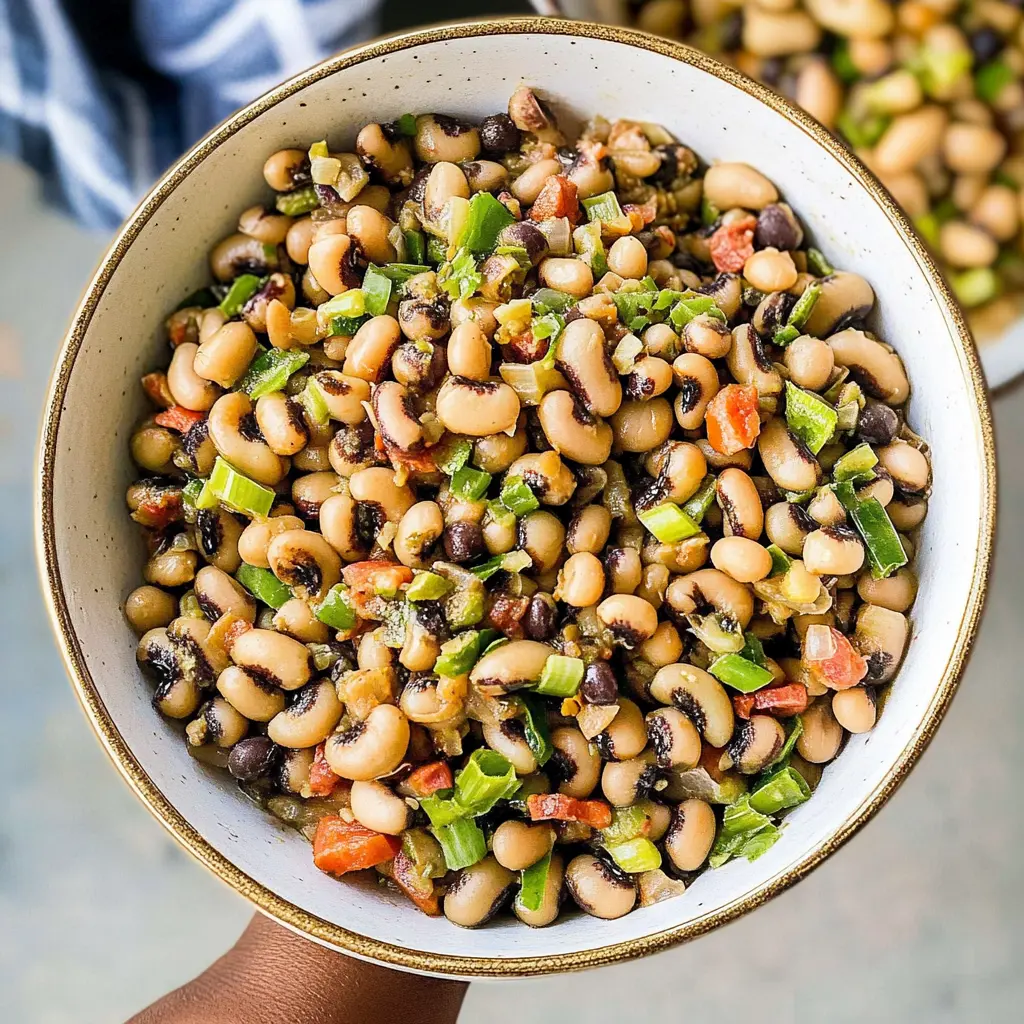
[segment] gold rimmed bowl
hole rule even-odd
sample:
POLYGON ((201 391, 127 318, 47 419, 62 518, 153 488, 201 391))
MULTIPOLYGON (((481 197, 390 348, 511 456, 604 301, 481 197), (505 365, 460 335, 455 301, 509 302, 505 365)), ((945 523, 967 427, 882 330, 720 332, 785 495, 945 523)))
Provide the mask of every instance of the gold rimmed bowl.
POLYGON ((69 673, 95 730, 120 772, 163 825, 204 864, 270 916, 337 949, 399 968, 460 977, 510 977, 572 970, 634 958, 695 937, 767 901, 819 865, 875 813, 907 774, 933 734, 954 692, 977 628, 986 588, 994 527, 995 475, 990 416, 977 356, 958 310, 918 239, 877 181, 823 129, 769 90, 687 47, 624 29, 537 18, 445 26, 385 39, 340 55, 289 81, 232 117, 185 155, 160 181, 121 231, 89 286, 60 353, 45 412, 37 490, 39 564, 51 616, 69 673), (700 876, 684 895, 610 922, 569 914, 548 929, 528 929, 509 917, 472 932, 420 914, 408 901, 368 883, 341 883, 315 870, 307 842, 277 824, 241 794, 226 773, 209 770, 188 755, 179 730, 156 716, 134 658, 136 639, 121 614, 123 598, 138 581, 143 546, 124 509, 124 492, 132 476, 127 439, 144 409, 139 375, 167 360, 161 327, 168 310, 206 281, 208 249, 233 229, 240 210, 266 198, 261 168, 268 152, 324 137, 347 145, 366 121, 384 121, 414 110, 478 118, 505 108, 509 94, 523 81, 541 91, 569 123, 594 113, 659 122, 706 159, 747 160, 773 179, 831 262, 868 277, 879 296, 874 329, 900 351, 913 386, 910 425, 931 443, 935 487, 917 550, 921 581, 908 653, 875 730, 853 739, 824 776, 814 798, 790 815, 780 841, 755 863, 735 862, 700 876))

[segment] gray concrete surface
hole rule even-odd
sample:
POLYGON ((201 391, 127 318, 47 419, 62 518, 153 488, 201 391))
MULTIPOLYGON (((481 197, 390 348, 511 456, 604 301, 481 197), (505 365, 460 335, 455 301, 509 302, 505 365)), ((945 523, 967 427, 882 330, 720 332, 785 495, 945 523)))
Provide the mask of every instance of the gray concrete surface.
MULTIPOLYGON (((735 1019, 740 1007, 764 1022, 996 1022, 1020 1020, 1024 991, 1024 804, 1021 800, 1021 601, 1024 576, 1024 448, 1023 390, 997 402, 1002 484, 1002 520, 994 581, 980 643, 949 717, 916 771, 876 821, 809 879, 775 902, 726 929, 648 961, 576 976, 470 989, 462 1024, 604 1022, 735 1019)), ((128 791, 97 746, 65 680, 39 598, 31 547, 31 479, 40 404, 53 357, 69 313, 104 244, 41 208, 27 173, 0 163, 0 604, 0 806, 0 1019, 11 1024, 105 1024, 118 1021, 198 971, 237 937, 250 912, 242 901, 183 854, 128 791)))

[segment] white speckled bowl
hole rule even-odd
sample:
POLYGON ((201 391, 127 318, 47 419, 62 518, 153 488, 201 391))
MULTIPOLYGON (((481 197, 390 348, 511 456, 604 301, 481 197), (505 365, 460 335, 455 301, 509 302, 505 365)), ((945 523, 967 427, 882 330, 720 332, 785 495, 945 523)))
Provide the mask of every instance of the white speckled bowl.
POLYGON ((903 219, 874 180, 819 127, 765 89, 687 48, 629 31, 563 21, 524 19, 438 28, 377 42, 334 58, 255 102, 204 139, 164 177, 122 231, 85 294, 59 358, 46 411, 38 486, 39 558, 53 621, 68 667, 91 721, 121 772, 164 825, 212 870, 276 919, 342 950, 406 969, 472 977, 540 974, 603 964, 656 951, 717 926, 771 898, 815 867, 879 809, 926 745, 951 698, 978 623, 986 586, 994 525, 994 461, 989 412, 974 347, 933 266, 903 219), (572 914, 545 930, 531 930, 508 918, 471 932, 422 915, 405 900, 366 886, 340 883, 314 870, 308 845, 243 798, 226 774, 205 769, 188 756, 178 731, 154 713, 134 659, 135 638, 122 617, 121 601, 140 578, 142 544, 124 509, 123 493, 132 475, 126 443, 144 404, 137 384, 140 374, 167 359, 160 326, 169 309, 207 278, 206 252, 232 229, 240 210, 266 196, 260 170, 266 153, 328 135, 334 143, 350 142, 362 123, 428 109, 476 118, 501 109, 519 82, 528 82, 550 98, 566 120, 595 112, 661 122, 705 158, 749 160, 774 180, 832 262, 870 278, 879 297, 876 331, 900 350, 913 385, 911 425, 932 443, 935 488, 919 548, 920 586, 909 653, 876 729, 853 740, 825 776, 814 798, 790 816, 781 840, 756 863, 737 862, 701 876, 685 895, 610 923, 572 914))

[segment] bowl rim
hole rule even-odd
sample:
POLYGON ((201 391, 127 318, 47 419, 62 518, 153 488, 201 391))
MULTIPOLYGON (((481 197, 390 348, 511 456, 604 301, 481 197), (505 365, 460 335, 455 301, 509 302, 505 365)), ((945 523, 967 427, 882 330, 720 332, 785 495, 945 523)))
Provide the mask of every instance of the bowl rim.
POLYGON ((448 23, 387 36, 345 51, 289 79, 234 114, 202 138, 160 178, 119 231, 84 292, 58 354, 46 399, 36 468, 34 504, 37 564, 49 618, 67 671, 92 728, 121 775, 157 819, 185 849, 223 881, 280 924, 339 951, 401 969, 459 978, 509 978, 545 975, 616 963, 654 953, 697 937, 760 906, 803 878, 845 843, 874 816, 896 790, 926 748, 952 700, 976 636, 988 586, 995 532, 996 480, 994 435, 990 407, 978 353, 962 314, 920 238, 875 176, 827 130, 775 91, 689 46, 633 29, 586 22, 529 16, 448 23), (62 409, 76 358, 99 303, 123 256, 161 204, 210 153, 254 119, 307 86, 360 63, 419 45, 484 36, 515 34, 586 38, 619 43, 681 61, 738 88, 788 119, 830 153, 879 206, 917 262, 944 314, 978 410, 984 481, 973 580, 952 652, 929 704, 913 736, 883 779, 836 832, 805 855, 796 865, 716 911, 639 938, 546 957, 466 957, 407 948, 359 935, 296 906, 246 874, 204 839, 153 783, 125 742, 91 679, 78 637, 74 633, 60 575, 53 505, 53 476, 62 409))

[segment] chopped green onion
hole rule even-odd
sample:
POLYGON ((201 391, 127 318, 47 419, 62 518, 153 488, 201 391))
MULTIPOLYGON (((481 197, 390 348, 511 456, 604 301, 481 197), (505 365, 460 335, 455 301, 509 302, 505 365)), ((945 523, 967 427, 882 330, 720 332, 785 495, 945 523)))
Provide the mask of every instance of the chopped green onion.
POLYGON ((709 667, 708 671, 721 682, 743 693, 755 692, 772 682, 774 677, 770 671, 748 660, 737 653, 727 653, 718 657, 709 667))
POLYGON ((543 701, 531 694, 524 693, 519 696, 519 701, 524 711, 523 721, 524 727, 524 737, 539 766, 543 766, 555 752, 550 739, 546 709, 543 701))
POLYGON ((431 831, 441 846, 448 870, 456 870, 468 867, 483 859, 487 852, 485 836, 479 827, 471 818, 460 818, 447 825, 431 827, 431 831))
POLYGON ((492 479, 491 474, 463 465, 451 478, 450 491, 458 498, 468 501, 476 501, 486 493, 492 479))
POLYGON ((196 502, 197 509, 207 509, 215 507, 218 503, 232 510, 252 518, 265 518, 270 511, 275 496, 274 491, 259 484, 240 473, 221 457, 217 456, 213 469, 196 502))
POLYGON ((296 217, 316 209, 320 204, 314 187, 311 185, 291 192, 278 194, 275 201, 275 206, 278 212, 289 216, 296 217))
POLYGON ((893 571, 907 564, 908 560, 899 537, 885 509, 876 498, 872 497, 862 500, 858 500, 851 482, 847 481, 835 486, 836 494, 864 541, 872 576, 876 579, 888 577, 893 571))
POLYGON ((219 305, 219 310, 225 317, 230 318, 237 316, 246 302, 260 288, 261 280, 258 276, 251 274, 242 274, 233 281, 227 293, 219 305))
POLYGON ((634 333, 626 333, 618 343, 612 355, 612 363, 619 375, 624 375, 630 372, 643 351, 643 343, 634 333))
POLYGON ((538 509, 540 503, 535 494, 520 475, 505 476, 500 493, 500 503, 518 518, 538 509))
POLYGON ((613 190, 581 201, 589 222, 600 222, 608 225, 615 233, 629 233, 632 229, 632 223, 629 217, 622 211, 617 195, 613 190))
POLYGON ((348 587, 340 583, 331 588, 323 600, 315 607, 314 611, 316 618, 331 628, 338 630, 350 630, 356 625, 357 617, 349 596, 348 587))
POLYGON ((706 196, 702 196, 700 211, 702 224, 706 226, 710 226, 717 222, 721 215, 721 212, 706 196))
POLYGON ((1016 80, 1017 75, 1014 71, 1004 60, 998 58, 983 65, 974 72, 974 85, 977 96, 989 104, 993 103, 1005 87, 1016 80))
POLYGON ((675 543, 700 533, 700 526, 684 511, 675 503, 667 502, 638 513, 639 520, 660 543, 675 543))
POLYGON ((350 317, 336 316, 330 318, 329 323, 328 332, 329 336, 354 336, 362 325, 370 320, 369 314, 365 314, 358 317, 350 317))
POLYGON ((803 733, 804 729, 802 717, 798 715, 792 718, 789 725, 786 739, 781 749, 765 767, 765 771, 781 764, 788 765, 790 756, 798 740, 803 733))
POLYGON ((428 263, 439 264, 444 263, 447 258, 447 244, 444 240, 432 235, 428 235, 426 242, 426 256, 425 258, 428 263))
POLYGON ((437 272, 437 282, 452 300, 465 299, 473 295, 482 284, 483 279, 477 268, 476 260, 471 251, 464 247, 459 249, 454 258, 449 262, 442 263, 437 272))
POLYGON ((788 554, 775 544, 770 544, 767 549, 772 559, 772 568, 769 576, 772 577, 784 574, 788 572, 792 564, 792 560, 788 554))
POLYGON ((800 330, 791 324, 787 324, 778 328, 775 333, 773 339, 774 344, 784 347, 790 344, 800 336, 800 330))
POLYGON ((690 294, 678 301, 672 308, 669 314, 669 320, 678 330, 700 315, 707 314, 724 321, 726 319, 724 314, 710 296, 694 295, 690 294))
POLYGON ((910 70, 916 74, 928 96, 945 98, 949 89, 970 72, 973 61, 973 52, 967 47, 952 49, 944 49, 922 46, 910 63, 910 70))
POLYGON ((478 631, 472 630, 460 633, 442 644, 433 669, 434 673, 440 676, 460 676, 468 673, 480 656, 480 635, 478 631))
POLYGON ((860 77, 860 71, 854 63, 850 54, 850 49, 848 41, 841 38, 833 51, 831 61, 833 68, 840 79, 847 84, 854 82, 860 77))
POLYGON ((427 257, 427 246, 425 236, 423 232, 416 230, 403 230, 402 234, 404 238, 406 251, 405 254, 414 264, 423 264, 427 257))
POLYGON ((471 754, 465 766, 455 777, 455 801, 474 816, 485 814, 491 810, 499 800, 510 798, 519 789, 520 783, 516 776, 515 769, 505 757, 496 751, 486 748, 479 748, 471 754))
POLYGON ((205 481, 199 478, 192 478, 182 489, 182 500, 186 508, 196 509, 196 504, 202 492, 205 481))
POLYGON ((361 289, 364 295, 364 306, 365 312, 373 316, 383 315, 386 311, 391 297, 392 285, 392 279, 372 263, 367 268, 362 282, 361 289))
POLYGON ((606 847, 619 844, 635 838, 643 834, 648 826, 648 811, 642 803, 635 803, 626 807, 617 807, 612 809, 612 824, 606 828, 601 830, 601 841, 606 847))
POLYGON ((487 192, 478 192, 470 199, 468 218, 459 244, 475 255, 481 256, 493 252, 496 245, 498 236, 502 230, 515 222, 515 218, 508 209, 491 194, 487 192))
POLYGON ((550 851, 543 858, 520 872, 520 890, 516 897, 516 901, 524 910, 535 911, 539 910, 543 902, 550 870, 551 856, 550 851))
POLYGON ((793 307, 787 319, 786 325, 777 331, 773 340, 776 345, 786 346, 800 336, 801 331, 806 324, 822 292, 822 287, 819 281, 811 281, 793 307))
POLYGON ((763 814, 775 814, 782 810, 796 806, 806 801, 811 795, 810 787, 800 774, 792 768, 787 766, 768 775, 755 788, 750 795, 750 807, 763 814))
POLYGON ((396 119, 394 122, 395 127, 400 134, 409 137, 415 136, 416 132, 416 116, 410 113, 405 113, 396 119))
POLYGON ((336 316, 355 318, 363 316, 366 311, 365 294, 361 288, 353 288, 332 297, 318 307, 317 312, 321 320, 336 316))
POLYGON ((453 630, 462 629, 480 622, 484 614, 484 591, 482 585, 477 589, 458 589, 445 600, 444 612, 447 623, 453 630))
POLYGON ((707 474, 698 489, 680 508, 698 525, 702 522, 704 515, 714 502, 716 494, 716 481, 714 476, 707 474))
POLYGON ((717 868, 735 856, 742 856, 752 861, 765 852, 780 836, 779 830, 767 816, 751 808, 748 796, 744 796, 725 809, 722 824, 711 851, 709 863, 712 868, 717 868))
POLYGON ((601 278, 608 270, 606 251, 601 236, 601 222, 594 221, 574 229, 572 237, 574 250, 581 260, 590 267, 595 279, 601 278))
POLYGON ((530 297, 533 310, 538 314, 557 313, 564 314, 576 301, 575 297, 564 292, 545 287, 537 290, 530 297))
POLYGON ((505 571, 518 574, 532 565, 532 558, 526 551, 518 550, 508 553, 495 556, 478 566, 474 567, 470 570, 478 579, 485 582, 500 571, 505 571))
POLYGON ((413 277, 423 273, 429 272, 432 268, 424 264, 418 263, 391 263, 374 269, 379 273, 386 277, 392 282, 401 286, 413 277))
POLYGON ((762 643, 753 633, 748 632, 744 634, 744 646, 739 653, 741 657, 763 668, 767 667, 766 660, 762 643))
POLYGON ((326 400, 320 387, 315 378, 312 376, 307 379, 306 384, 302 392, 295 399, 302 405, 312 421, 321 426, 325 425, 331 417, 326 400))
POLYGON ((564 698, 573 697, 577 693, 584 674, 584 662, 579 658, 553 654, 546 659, 540 678, 535 687, 536 692, 548 696, 564 698))
POLYGON ((878 461, 877 456, 868 443, 862 443, 839 458, 833 466, 833 479, 838 483, 855 480, 872 472, 878 461))
POLYGON ((493 649, 504 644, 509 642, 509 639, 502 634, 499 630, 491 628, 486 628, 479 631, 480 639, 481 657, 493 649))
POLYGON ((604 847, 619 868, 631 874, 635 874, 660 868, 662 862, 661 855, 656 846, 648 839, 644 837, 638 837, 619 844, 604 847))
POLYGON ((419 799, 420 806, 427 815, 433 826, 442 827, 467 816, 468 811, 451 798, 454 790, 444 790, 419 799))
POLYGON ((285 350, 272 348, 255 359, 239 382, 238 389, 247 393, 253 401, 267 394, 283 390, 292 374, 305 365, 309 358, 308 352, 300 350, 285 350))
POLYGON ((423 601, 440 600, 453 588, 453 584, 437 574, 427 571, 417 571, 412 581, 408 586, 406 592, 406 599, 414 602, 423 601))
POLYGON ((280 581, 271 570, 254 566, 243 562, 235 573, 235 579, 259 601, 276 610, 293 597, 290 588, 280 581))
POLYGON ((820 250, 812 247, 808 249, 806 254, 808 266, 814 274, 820 277, 825 277, 834 273, 834 268, 828 261, 820 250))
POLYGON ((990 267, 977 267, 950 275, 950 284, 959 302, 966 308, 972 308, 990 301, 998 295, 1001 289, 999 275, 990 267))
POLYGON ((786 385, 786 404, 785 411, 788 427, 799 438, 815 456, 835 434, 838 418, 836 410, 815 393, 806 391, 787 380, 786 385))
POLYGON ((435 464, 441 472, 449 476, 453 476, 468 462, 473 450, 473 443, 464 438, 458 438, 450 435, 433 449, 433 457, 435 464))

